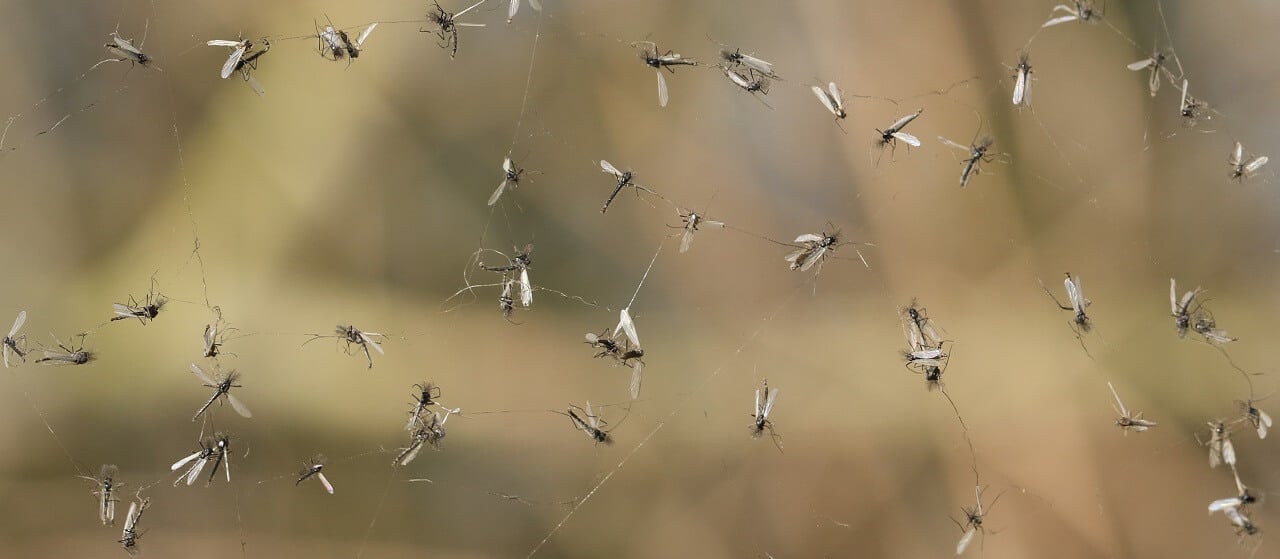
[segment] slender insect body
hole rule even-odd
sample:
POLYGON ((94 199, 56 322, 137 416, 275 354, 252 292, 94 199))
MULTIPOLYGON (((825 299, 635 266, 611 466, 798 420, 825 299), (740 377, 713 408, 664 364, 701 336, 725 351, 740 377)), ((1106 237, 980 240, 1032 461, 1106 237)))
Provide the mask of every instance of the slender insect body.
POLYGON ((817 85, 811 87, 811 89, 822 104, 835 116, 837 123, 848 116, 843 104, 844 100, 842 91, 838 87, 835 82, 829 82, 827 90, 817 85))
POLYGON ((140 554, 140 549, 138 545, 138 540, 141 536, 138 530, 138 525, 144 513, 150 505, 150 499, 138 496, 131 504, 127 515, 122 534, 122 538, 118 541, 129 555, 135 557, 140 554))
POLYGON ((1103 11, 1095 6, 1091 0, 1073 0, 1073 4, 1069 6, 1064 4, 1055 5, 1050 13, 1051 18, 1042 25, 1043 28, 1073 21, 1096 23, 1102 19, 1103 11), (1058 13, 1065 13, 1059 17, 1058 13))
POLYGON ((83 348, 83 340, 87 334, 81 334, 77 336, 81 339, 80 344, 72 346, 65 345, 59 341, 57 343, 58 350, 46 349, 43 351, 44 357, 36 360, 35 363, 41 363, 65 365, 82 365, 94 360, 96 356, 94 353, 83 348))
POLYGON ((690 210, 687 212, 681 212, 680 216, 684 224, 680 242, 680 252, 685 253, 691 248, 695 234, 701 226, 719 227, 723 227, 725 223, 718 221, 708 219, 703 215, 690 210))
POLYGON ((95 483, 95 489, 92 494, 97 497, 100 522, 104 525, 114 525, 117 499, 115 497, 115 491, 124 484, 117 481, 118 469, 114 464, 103 464, 97 477, 85 476, 77 476, 95 483))
POLYGON ((504 280, 503 289, 499 299, 499 308, 505 321, 515 324, 519 324, 511 320, 514 309, 514 300, 512 296, 512 287, 515 282, 511 279, 504 280))
POLYGON ((362 52, 363 44, 379 23, 375 22, 367 26, 360 34, 354 42, 351 41, 345 31, 338 31, 339 37, 345 44, 345 51, 350 60, 358 58, 362 52))
POLYGON ((402 450, 393 462, 393 466, 407 466, 417 457, 423 447, 428 445, 437 450, 441 449, 443 441, 446 435, 445 424, 450 414, 460 412, 460 408, 450 409, 446 408, 446 412, 443 416, 435 411, 431 411, 426 418, 416 417, 416 428, 412 433, 409 446, 402 450))
POLYGON ((923 109, 919 109, 914 113, 901 117, 884 130, 875 129, 880 136, 876 141, 877 146, 882 148, 887 146, 896 149, 897 141, 902 141, 913 147, 920 147, 920 142, 916 137, 908 133, 902 132, 902 129, 922 114, 923 109))
POLYGON ((136 318, 140 323, 144 324, 155 319, 168 300, 164 296, 156 293, 153 289, 142 302, 136 301, 131 295, 127 304, 113 303, 114 316, 110 320, 115 321, 136 318))
POLYGON ((585 410, 572 404, 567 410, 567 414, 576 429, 580 430, 596 443, 601 444, 610 445, 613 441, 608 432, 604 431, 601 427, 604 423, 598 416, 593 413, 591 405, 587 400, 585 410))
POLYGON ((592 347, 601 351, 593 357, 598 358, 608 356, 619 358, 622 354, 622 346, 615 341, 610 334, 611 330, 607 328, 601 333, 597 334, 588 332, 585 336, 586 343, 592 347))
POLYGON ((504 192, 508 190, 508 185, 510 190, 515 190, 525 171, 524 169, 515 167, 510 157, 505 157, 502 166, 504 175, 501 183, 493 193, 487 203, 490 207, 496 204, 504 192))
POLYGON ((1123 403, 1113 385, 1109 382, 1107 382, 1115 400, 1116 410, 1121 416, 1115 420, 1115 424, 1121 428, 1122 432, 1126 435, 1130 430, 1138 432, 1142 432, 1147 430, 1152 427, 1158 425, 1155 422, 1143 419, 1141 412, 1130 412, 1123 403))
POLYGON ((1068 271, 1065 275, 1064 284, 1070 305, 1063 305, 1046 287, 1045 289, 1060 309, 1072 311, 1074 315, 1072 321, 1073 327, 1080 333, 1087 333, 1092 327, 1092 323, 1085 310, 1092 302, 1083 296, 1081 280, 1078 276, 1073 277, 1068 271))
POLYGON ((19 312, 9 332, 0 341, 0 351, 3 355, 3 363, 7 369, 11 366, 10 356, 12 355, 25 364, 27 354, 26 345, 26 336, 17 334, 25 324, 27 317, 27 312, 24 310, 19 312))
POLYGON ((774 79, 779 79, 778 75, 773 72, 773 64, 758 58, 752 55, 742 53, 738 47, 731 50, 724 48, 720 50, 720 57, 726 65, 731 67, 742 66, 746 67, 751 71, 763 77, 774 79))
POLYGON ((683 65, 694 66, 698 64, 696 60, 684 57, 678 53, 669 50, 661 54, 655 42, 644 41, 632 45, 646 45, 641 49, 640 56, 641 60, 648 66, 655 69, 658 85, 658 97, 660 107, 666 107, 669 100, 669 94, 666 80, 662 73, 663 68, 674 74, 675 67, 683 65))
POLYGON ((829 252, 834 252, 837 246, 841 244, 839 237, 840 233, 837 231, 832 233, 812 234, 813 233, 799 235, 793 242, 801 245, 799 249, 790 253, 784 258, 789 264, 791 270, 805 272, 817 264, 819 269, 821 264, 829 252))
POLYGON ((601 212, 602 214, 606 213, 611 204, 624 187, 631 186, 636 188, 638 193, 641 187, 633 182, 634 176, 632 170, 621 171, 607 161, 601 159, 599 163, 603 172, 613 175, 616 180, 616 185, 602 207, 601 212))
POLYGON ((1014 69, 1014 76, 1015 82, 1012 97, 1012 104, 1021 107, 1030 106, 1031 102, 1031 80, 1032 68, 1029 62, 1029 53, 1023 52, 1018 53, 1018 62, 1014 69))
POLYGON ((334 494, 333 487, 327 478, 322 472, 325 465, 326 459, 323 455, 316 455, 306 462, 304 467, 299 473, 299 477, 295 483, 295 487, 299 485, 304 481, 310 478, 314 477, 318 479, 328 494, 334 494))
POLYGON ((758 74, 753 70, 749 69, 746 74, 744 74, 727 66, 722 66, 721 68, 727 78, 738 87, 747 92, 753 94, 758 93, 762 95, 767 95, 772 84, 770 80, 766 75, 758 74))
POLYGON ((774 424, 769 418, 779 392, 777 388, 770 389, 766 380, 764 380, 762 389, 755 390, 755 403, 753 409, 753 416, 754 420, 751 426, 751 434, 753 438, 759 438, 767 429, 776 442, 777 435, 774 431, 774 424))
POLYGON ((1210 438, 1207 444, 1209 448, 1209 464, 1211 468, 1215 468, 1220 464, 1225 464, 1234 467, 1236 463, 1236 458, 1228 427, 1223 421, 1208 422, 1210 429, 1210 438))
POLYGON ((110 59, 107 60, 123 61, 127 61, 131 63, 131 68, 135 65, 143 66, 145 68, 161 69, 153 65, 154 59, 141 50, 142 43, 145 42, 145 34, 142 42, 135 46, 132 39, 125 39, 119 36, 115 31, 110 34, 111 42, 105 44, 104 46, 109 53, 120 58, 110 59))
POLYGON ((1245 157, 1244 148, 1240 142, 1236 142, 1233 150, 1229 158, 1229 162, 1231 166, 1230 179, 1242 182, 1256 174, 1270 159, 1266 156, 1261 156, 1249 155, 1249 157, 1245 157))
POLYGON ((314 334, 303 345, 322 338, 333 337, 337 338, 339 342, 345 343, 345 350, 348 355, 352 355, 352 346, 358 346, 365 356, 367 361, 367 368, 371 369, 373 365, 370 348, 382 355, 386 354, 380 344, 375 338, 386 338, 383 334, 363 331, 352 325, 339 325, 335 326, 335 334, 330 336, 314 334))
POLYGON ((231 53, 221 69, 220 75, 223 80, 238 71, 251 88, 259 95, 265 94, 265 90, 251 74, 251 70, 257 70, 257 60, 270 51, 271 45, 270 40, 265 37, 260 40, 262 48, 255 51, 255 42, 248 40, 213 40, 207 41, 207 46, 221 46, 231 48, 231 53))
POLYGON ((964 188, 972 177, 981 173, 980 163, 989 163, 996 157, 989 152, 995 140, 991 135, 984 135, 980 140, 968 146, 957 143, 940 136, 938 138, 940 142, 947 146, 967 152, 968 156, 963 160, 962 171, 960 178, 960 186, 964 188))
POLYGON ((1139 71, 1150 68, 1149 83, 1149 91, 1151 96, 1155 97, 1161 85, 1161 75, 1167 55, 1156 47, 1148 58, 1131 63, 1126 67, 1132 71, 1139 71))
POLYGON ((198 410, 192 418, 193 422, 203 415, 214 402, 222 398, 229 402, 234 410, 243 417, 251 418, 252 414, 245 404, 229 391, 233 388, 239 388, 243 385, 236 384, 240 374, 233 370, 220 379, 215 379, 207 374, 195 363, 190 363, 190 370, 206 387, 213 388, 214 392, 210 397, 198 410))
POLYGON ((474 4, 456 13, 451 13, 443 9, 438 2, 434 2, 434 10, 427 16, 429 21, 435 25, 435 29, 421 28, 420 32, 435 33, 439 39, 439 47, 450 50, 450 58, 455 59, 459 47, 458 27, 484 27, 485 24, 459 22, 455 20, 481 4, 486 0, 480 0, 474 4))
POLYGON ((441 393, 440 387, 425 381, 421 383, 413 385, 414 391, 414 407, 409 414, 410 418, 404 430, 412 431, 415 425, 425 422, 423 417, 424 413, 428 411, 429 406, 437 404, 441 393))

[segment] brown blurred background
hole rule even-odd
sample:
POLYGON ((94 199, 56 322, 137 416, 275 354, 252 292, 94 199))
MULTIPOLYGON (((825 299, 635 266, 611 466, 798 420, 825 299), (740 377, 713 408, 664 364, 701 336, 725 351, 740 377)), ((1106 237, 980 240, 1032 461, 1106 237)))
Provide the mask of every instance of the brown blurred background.
MULTIPOLYGON (((1144 73, 1124 69, 1167 41, 1155 3, 1110 1, 1102 25, 1068 24, 1041 31, 1030 45, 1034 110, 1014 110, 1008 67, 1048 15, 1052 2, 567 2, 548 0, 541 17, 526 5, 508 26, 505 0, 491 0, 460 19, 489 25, 462 29, 456 61, 419 27, 429 6, 420 2, 129 2, 7 2, 0 9, 8 55, 0 59, 0 112, 12 116, 0 161, 4 197, 0 321, 26 308, 31 347, 99 326, 115 303, 146 293, 152 274, 172 302, 153 325, 124 321, 96 329, 86 342, 101 357, 87 366, 10 369, 0 397, 0 555, 16 557, 119 556, 119 529, 98 526, 91 484, 75 477, 115 462, 130 490, 154 482, 142 546, 153 557, 525 557, 603 476, 612 475, 539 551, 538 557, 944 557, 961 534, 948 519, 974 499, 970 455, 952 408, 899 363, 904 340, 896 309, 917 296, 954 344, 945 384, 970 428, 988 498, 1000 493, 981 552, 990 557, 1190 557, 1247 555, 1224 516, 1206 516, 1206 504, 1235 493, 1229 470, 1211 470, 1196 436, 1210 419, 1231 417, 1248 388, 1222 355, 1193 336, 1179 341, 1165 309, 1168 277, 1207 288, 1218 323, 1242 339, 1227 349, 1241 368, 1273 373, 1264 343, 1274 326, 1279 235, 1271 169, 1241 186, 1227 180, 1231 145, 1275 155, 1274 6, 1257 2, 1165 2, 1168 29, 1193 91, 1219 111, 1194 129, 1181 126, 1174 86, 1149 97, 1144 73), (234 328, 221 367, 240 370, 250 421, 215 405, 212 426, 233 432, 232 484, 173 488, 169 464, 192 451, 201 427, 187 418, 208 394, 187 372, 209 319, 203 287, 234 328), (730 230, 703 230, 687 255, 675 250, 676 212, 623 193, 604 217, 597 210, 611 186, 596 160, 636 169, 640 183, 742 229, 783 240, 833 224, 851 240, 870 241, 868 270, 855 260, 828 260, 816 282, 785 267, 785 248, 730 230), (597 302, 596 308, 540 291, 519 327, 502 322, 492 286, 448 303, 483 235, 487 249, 535 243, 533 283, 597 302), (784 78, 760 104, 708 66, 670 74, 671 106, 658 109, 653 74, 626 43, 645 39, 711 63, 721 40, 774 63, 784 78), (593 359, 581 336, 613 324, 661 242, 666 243, 632 308, 648 356, 643 398, 626 412, 627 371, 593 359), (465 412, 449 420, 446 447, 393 472, 413 382, 441 384, 444 402, 465 412), (312 21, 327 16, 340 28, 382 21, 353 65, 317 56, 312 21), (216 75, 228 52, 205 40, 273 37, 256 73, 267 95, 216 75), (1061 272, 1080 275, 1098 328, 1079 343, 1036 279, 1062 297, 1061 272), (391 336, 371 371, 327 340, 301 345, 341 321, 391 336), (959 158, 935 137, 967 143, 980 125, 1013 164, 991 164, 962 191, 959 158), (88 73, 113 29, 137 39, 150 22, 145 46, 163 72, 109 62, 88 73), (764 377, 782 391, 773 415, 785 450, 747 436, 753 392, 764 377), (908 127, 925 145, 870 161, 872 131, 921 106, 925 114, 908 127), (556 411, 588 399, 603 407, 617 445, 595 446, 556 411), (1115 427, 1107 381, 1159 427, 1127 438, 1115 427), (492 213, 485 205, 507 152, 533 174, 492 213), (290 477, 316 451, 328 454, 336 496, 290 477), (808 88, 834 79, 847 91, 844 134, 808 88)), ((1280 486, 1275 444, 1242 429, 1235 437, 1242 478, 1263 492, 1280 486)), ((1267 503, 1253 514, 1266 535, 1280 520, 1267 503)), ((1255 378, 1257 397, 1272 393, 1276 376, 1255 378)))

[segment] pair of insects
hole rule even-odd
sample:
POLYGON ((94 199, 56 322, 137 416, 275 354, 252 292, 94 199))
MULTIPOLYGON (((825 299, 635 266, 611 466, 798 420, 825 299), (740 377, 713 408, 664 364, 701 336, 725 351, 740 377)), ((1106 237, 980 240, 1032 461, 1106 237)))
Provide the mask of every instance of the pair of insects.
POLYGON ((135 557, 139 555, 141 551, 138 545, 138 540, 141 536, 138 529, 138 525, 144 513, 149 507, 151 503, 150 498, 144 498, 138 495, 130 506, 123 529, 122 536, 118 542, 129 555, 135 557))
POLYGON ((344 342, 346 352, 350 354, 353 345, 358 347, 366 357, 367 363, 367 368, 371 369, 373 365, 370 348, 382 355, 386 354, 375 338, 386 338, 383 334, 363 331, 352 325, 337 325, 334 330, 335 334, 329 335, 312 334, 310 339, 303 343, 304 345, 322 338, 337 338, 339 342, 344 342))
POLYGON ((189 486, 198 478, 206 465, 212 462, 212 467, 206 485, 211 484, 221 466, 223 470, 227 481, 230 482, 230 465, 229 461, 230 439, 229 435, 218 432, 211 438, 198 443, 200 448, 196 451, 171 465, 171 471, 176 471, 188 467, 172 484, 177 487, 185 478, 185 484, 189 486))
POLYGON ((374 23, 368 25, 353 42, 348 33, 344 30, 334 28, 331 23, 321 30, 317 28, 317 49, 321 56, 332 61, 347 59, 349 63, 360 56, 363 44, 379 23, 374 23))
POLYGON ((1223 344, 1235 341, 1225 330, 1216 328, 1216 322, 1212 314, 1199 303, 1195 303, 1195 298, 1205 290, 1199 287, 1185 293, 1180 300, 1177 296, 1176 279, 1171 278, 1170 287, 1170 294, 1171 314, 1175 321, 1175 325, 1179 338, 1183 338, 1189 329, 1193 330, 1205 337, 1207 341, 1223 344))
POLYGON ((488 271, 499 272, 504 275, 504 288, 499 303, 504 317, 509 323, 514 309, 515 300, 512 296, 512 286, 518 286, 520 304, 525 308, 529 308, 533 301, 533 290, 529 274, 529 270, 532 264, 531 254, 534 246, 528 243, 523 251, 518 251, 510 260, 508 265, 504 266, 491 267, 480 264, 481 268, 488 271), (508 272, 513 273, 514 277, 506 278, 508 272))
POLYGON ((1222 512, 1236 528, 1241 535, 1255 535, 1260 531, 1253 523, 1249 516, 1248 506, 1258 502, 1259 498, 1256 494, 1243 484, 1237 471, 1233 469, 1233 474, 1237 489, 1237 495, 1227 498, 1215 500, 1208 505, 1208 513, 1222 512))
POLYGON ((924 375, 929 391, 937 390, 942 388, 941 378, 947 364, 948 354, 944 352, 944 340, 938 334, 925 310, 917 305, 916 301, 912 300, 909 306, 902 310, 902 317, 907 333, 909 349, 903 353, 906 368, 924 375))
POLYGON ((446 435, 445 424, 451 414, 461 412, 460 408, 450 409, 446 408, 444 416, 433 410, 423 416, 417 414, 410 420, 415 426, 412 432, 409 445, 399 453, 393 461, 393 466, 407 466, 417 457, 424 446, 429 445, 439 450, 446 435))
POLYGON ((606 328, 601 334, 589 333, 585 335, 585 342, 599 351, 594 357, 611 357, 617 362, 632 369, 632 375, 629 390, 632 399, 638 399, 642 381, 644 363, 643 358, 645 353, 640 344, 634 323, 628 309, 621 309, 619 323, 611 330, 606 328), (621 344, 615 339, 620 336, 625 336, 621 344))
MULTIPOLYGON (((820 272, 821 265, 830 254, 834 252, 839 245, 847 244, 840 240, 840 230, 829 233, 808 233, 797 236, 793 242, 798 248, 784 256, 784 260, 788 262, 790 270, 805 272, 817 265, 820 272)), ((864 265, 869 268, 865 258, 860 251, 855 248, 855 252, 864 265)), ((861 243, 870 246, 875 246, 868 243, 861 243)))
POLYGON ((251 74, 251 70, 256 70, 258 60, 270 50, 271 46, 270 40, 264 36, 260 41, 262 47, 250 40, 210 40, 205 43, 209 46, 227 47, 232 49, 220 72, 221 79, 226 79, 236 72, 240 72, 241 76, 258 95, 265 95, 265 90, 251 74))

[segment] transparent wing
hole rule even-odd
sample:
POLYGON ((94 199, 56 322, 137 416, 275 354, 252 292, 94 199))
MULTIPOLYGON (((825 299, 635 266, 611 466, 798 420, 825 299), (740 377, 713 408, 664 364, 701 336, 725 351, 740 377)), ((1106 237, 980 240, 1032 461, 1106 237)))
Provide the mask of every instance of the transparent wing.
POLYGON ((1069 15, 1067 16, 1063 16, 1051 19, 1042 25, 1042 28, 1048 27, 1076 20, 1079 18, 1075 15, 1069 15))
POLYGON ((768 418, 774 405, 779 392, 778 388, 769 389, 761 416, 768 418))
POLYGON ((818 86, 812 86, 811 88, 815 95, 828 110, 834 114, 837 112, 837 107, 834 101, 827 92, 818 86))
POLYGON ((616 332, 623 332, 632 345, 637 348, 641 347, 637 332, 628 307, 620 310, 620 320, 614 331, 616 336, 616 332))
POLYGON ((1187 106, 1188 95, 1189 81, 1186 79, 1184 79, 1182 85, 1182 92, 1181 96, 1180 109, 1185 109, 1187 106))
POLYGON ((542 5, 540 0, 529 0, 530 6, 536 11, 542 12, 542 5))
POLYGON ((1150 58, 1127 64, 1127 68, 1132 71, 1138 71, 1149 67, 1155 63, 1154 59, 1150 58))
POLYGON ((586 413, 587 415, 586 420, 590 427, 598 429, 599 427, 599 418, 594 412, 591 405, 589 399, 586 403, 586 413))
POLYGON ((252 75, 246 76, 246 81, 251 88, 257 95, 262 96, 266 93, 265 89, 252 75))
POLYGON ((686 253, 690 248, 693 242, 694 232, 692 228, 686 228, 682 235, 680 243, 680 253, 686 253))
POLYGON ((967 153, 971 151, 971 146, 962 145, 940 136, 938 136, 938 140, 943 144, 950 147, 964 151, 967 153))
POLYGON ((922 114, 922 109, 914 113, 902 117, 893 123, 889 128, 890 129, 896 131, 900 130, 922 114))
POLYGON ((361 339, 365 342, 366 346, 371 347, 380 354, 385 355, 384 351, 381 347, 379 343, 374 340, 372 336, 377 334, 375 334, 360 332, 361 339))
POLYGON ((241 41, 219 40, 210 40, 205 43, 209 46, 234 47, 241 47, 244 43, 241 41))
POLYGON ((491 195, 487 203, 488 206, 492 206, 496 204, 505 190, 505 188, 508 182, 505 178, 491 195))
POLYGON ((454 25, 462 27, 485 27, 487 24, 477 23, 469 23, 455 22, 454 25))
POLYGON ((19 312, 11 329, 8 334, 8 337, 13 337, 23 326, 27 318, 27 312, 24 310, 19 312))
POLYGON ((323 473, 318 472, 316 475, 324 487, 326 491, 330 494, 334 494, 334 488, 326 477, 323 473))
POLYGON ((399 462, 401 466, 406 466, 412 462, 420 452, 423 446, 423 442, 420 440, 415 440, 412 445, 405 453, 399 462))
POLYGON ((910 134, 903 132, 896 132, 891 135, 896 138, 897 138, 914 147, 918 147, 921 145, 919 140, 914 136, 910 134))
POLYGON ((606 160, 600 160, 600 166, 603 171, 614 175, 620 177, 624 174, 606 160))
POLYGON ((640 392, 642 380, 643 364, 642 360, 634 363, 630 384, 629 391, 631 399, 634 400, 638 399, 640 392))
POLYGON ((456 13, 453 17, 459 17, 470 11, 475 8, 484 3, 487 0, 480 0, 472 5, 456 13))
POLYGON ((766 75, 773 75, 772 63, 763 60, 749 55, 741 55, 741 59, 742 63, 759 72, 766 75))
POLYGON ((137 55, 142 55, 143 53, 131 43, 115 35, 112 36, 113 41, 118 49, 137 55))
POLYGON ((208 461, 207 459, 201 458, 190 468, 186 475, 186 483, 188 486, 192 485, 199 476, 208 461))
POLYGON ((511 23, 518 11, 520 4, 521 0, 510 0, 510 2, 507 17, 507 23, 511 23))
MULTIPOLYGON (((1180 309, 1176 293, 1176 279, 1171 277, 1170 286, 1170 292, 1171 314, 1178 315, 1181 309, 1180 309)), ((1188 291, 1188 295, 1192 294, 1188 291)))
POLYGON ((752 410, 752 415, 758 417, 762 415, 762 411, 760 397, 761 393, 759 388, 754 391, 755 395, 755 401, 754 406, 752 410))
POLYGON ((511 173, 513 169, 513 164, 510 157, 505 157, 503 162, 502 167, 505 173, 511 173))
POLYGON ((826 251, 826 248, 818 248, 813 250, 809 256, 801 266, 800 271, 804 272, 809 270, 815 263, 819 261, 826 251))
POLYGON ((138 505, 136 501, 131 503, 126 519, 124 527, 124 536, 127 537, 129 532, 134 529, 137 521, 138 513, 138 505))
POLYGON ((658 96, 660 107, 666 107, 669 101, 669 97, 666 79, 663 75, 661 69, 655 71, 657 77, 658 87, 658 96))
POLYGON ((1236 142, 1231 156, 1229 159, 1230 164, 1235 165, 1240 165, 1243 161, 1243 147, 1240 142, 1236 142))
POLYGON ((1234 496, 1233 498, 1221 499, 1213 501, 1208 507, 1209 513, 1224 511, 1227 509, 1235 509, 1243 504, 1240 498, 1234 496))
POLYGON ((1020 70, 1017 74, 1013 91, 1012 102, 1015 105, 1022 105, 1025 99, 1027 75, 1025 71, 1020 70))
POLYGON ((843 109, 843 94, 842 92, 835 82, 829 82, 828 89, 833 103, 837 109, 843 109))
POLYGON ((959 541, 956 548, 956 554, 960 555, 964 553, 976 533, 976 529, 973 527, 969 527, 964 533, 962 537, 959 541))
MULTIPOLYGON (((235 71, 241 59, 245 53, 245 45, 242 43, 235 43, 236 47, 234 51, 230 55, 220 71, 221 78, 226 79, 235 71)), ((214 43, 210 40, 210 44, 214 43)))
POLYGON ((203 371, 199 366, 194 363, 190 363, 190 369, 203 384, 215 386, 219 383, 216 382, 203 371))
POLYGON ((1255 172, 1269 161, 1268 157, 1264 156, 1258 156, 1244 166, 1244 171, 1247 175, 1255 172))
POLYGON ((118 316, 128 317, 133 316, 133 311, 126 305, 117 303, 113 304, 113 312, 118 316))
POLYGON ((824 237, 817 234, 808 233, 797 236, 793 242, 800 243, 808 243, 812 242, 814 243, 821 242, 824 237))
POLYGON ((243 417, 247 418, 251 418, 252 414, 245 404, 240 399, 228 392, 227 391, 226 395, 229 402, 235 411, 243 417))
POLYGON ((520 298, 522 306, 526 307, 530 307, 533 301, 533 291, 527 268, 521 270, 519 285, 520 289, 520 298))
POLYGON ((1222 456, 1223 462, 1230 466, 1234 466, 1236 463, 1236 457, 1233 444, 1230 439, 1227 439, 1222 442, 1222 456))
POLYGON ((372 32, 377 27, 378 23, 374 22, 364 29, 359 36, 356 42, 356 47, 360 48, 372 32))
POLYGON ((171 471, 175 471, 181 468, 202 454, 203 451, 198 451, 188 456, 183 458, 176 462, 171 466, 171 471))

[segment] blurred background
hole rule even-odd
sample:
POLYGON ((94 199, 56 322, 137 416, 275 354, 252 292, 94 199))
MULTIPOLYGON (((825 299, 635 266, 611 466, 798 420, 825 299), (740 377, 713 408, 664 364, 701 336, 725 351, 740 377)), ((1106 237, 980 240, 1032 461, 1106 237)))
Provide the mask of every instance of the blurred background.
MULTIPOLYGON (((970 430, 989 509, 986 534, 968 552, 993 557, 1247 557, 1263 539, 1240 540, 1223 515, 1206 516, 1208 502, 1237 493, 1229 469, 1207 467, 1206 421, 1233 418, 1250 388, 1222 354, 1193 335, 1178 340, 1167 310, 1167 281, 1204 288, 1219 325, 1241 339, 1225 349, 1253 377, 1255 400, 1273 393, 1277 378, 1264 346, 1279 302, 1280 213, 1270 167, 1241 185, 1230 181, 1227 158, 1236 140, 1258 155, 1276 151, 1275 5, 1264 2, 1108 2, 1104 22, 1039 29, 1053 2, 545 1, 541 15, 526 4, 508 26, 506 0, 489 0, 459 19, 488 26, 460 29, 456 60, 421 28, 431 5, 418 2, 8 2, 0 9, 9 55, 0 59, 4 220, 0 220, 0 321, 28 310, 25 333, 33 350, 81 332, 98 359, 82 367, 27 364, 8 370, 0 397, 0 536, 4 557, 115 556, 130 492, 145 486, 154 504, 141 523, 148 557, 476 557, 938 557, 951 555, 962 532, 950 521, 975 499, 969 447, 951 405, 900 363, 905 336, 897 311, 916 297, 953 343, 944 383, 970 430), (677 253, 678 214, 663 202, 622 192, 606 216, 597 210, 613 185, 598 160, 635 170, 640 184, 742 230, 781 241, 834 227, 863 246, 869 270, 842 246, 816 277, 786 269, 787 248, 732 229, 703 229, 688 254, 677 253), (492 285, 449 298, 466 283, 495 284, 499 275, 469 266, 478 247, 509 252, 533 242, 533 284, 581 298, 538 291, 532 309, 503 322, 492 285), (612 326, 662 246, 631 309, 647 354, 643 394, 627 408, 628 370, 594 358, 582 335, 612 326), (440 384, 443 402, 464 412, 449 419, 445 446, 393 471, 415 382, 440 384), (232 483, 173 487, 168 465, 195 450, 201 430, 233 433, 232 483), (1180 92, 1168 82, 1151 98, 1146 73, 1125 69, 1158 47, 1173 48, 1195 95, 1215 110, 1192 129, 1178 118, 1180 92), (714 67, 719 41, 772 62, 783 79, 760 99, 738 89, 714 67), (255 413, 247 420, 216 404, 207 424, 188 419, 210 393, 188 372, 189 363, 243 374, 237 393, 255 413), (240 36, 272 40, 255 73, 267 95, 217 74, 229 51, 203 43, 240 36), (318 56, 313 22, 327 18, 352 32, 382 21, 353 65, 318 56), (704 63, 668 75, 671 103, 658 108, 653 74, 628 43, 648 39, 704 63), (1096 328, 1079 341, 1039 282, 1063 299, 1062 272, 1080 276, 1096 328), (332 339, 301 344, 341 323, 389 335, 371 370, 332 339), (90 476, 105 462, 119 465, 122 503, 115 528, 99 526, 90 476), (961 154, 936 139, 968 143, 981 127, 1004 156, 960 189, 961 154), (111 304, 146 295, 153 278, 170 301, 154 324, 110 322, 111 304), (748 436, 754 392, 764 378, 781 391, 772 415, 782 447, 748 436), (921 107, 924 114, 907 128, 924 145, 882 154, 870 148, 877 129, 921 107), (557 411, 591 400, 617 444, 596 446, 557 411), (158 70, 100 61, 113 29, 153 56, 158 70), (1117 429, 1108 382, 1158 427, 1126 437, 1117 429), (201 358, 201 335, 214 305, 232 327, 217 365, 201 358), (1024 48, 1033 64, 1032 109, 1011 106, 1012 68, 1024 48), (485 205, 508 154, 531 174, 493 210, 485 205), (326 453, 335 496, 294 480, 308 455, 326 453), (834 79, 845 91, 849 117, 838 125, 809 89, 834 79)), ((1234 434, 1242 480, 1262 492, 1280 488, 1276 446, 1244 427, 1234 434)), ((1265 538, 1280 518, 1267 502, 1252 513, 1265 538)))

